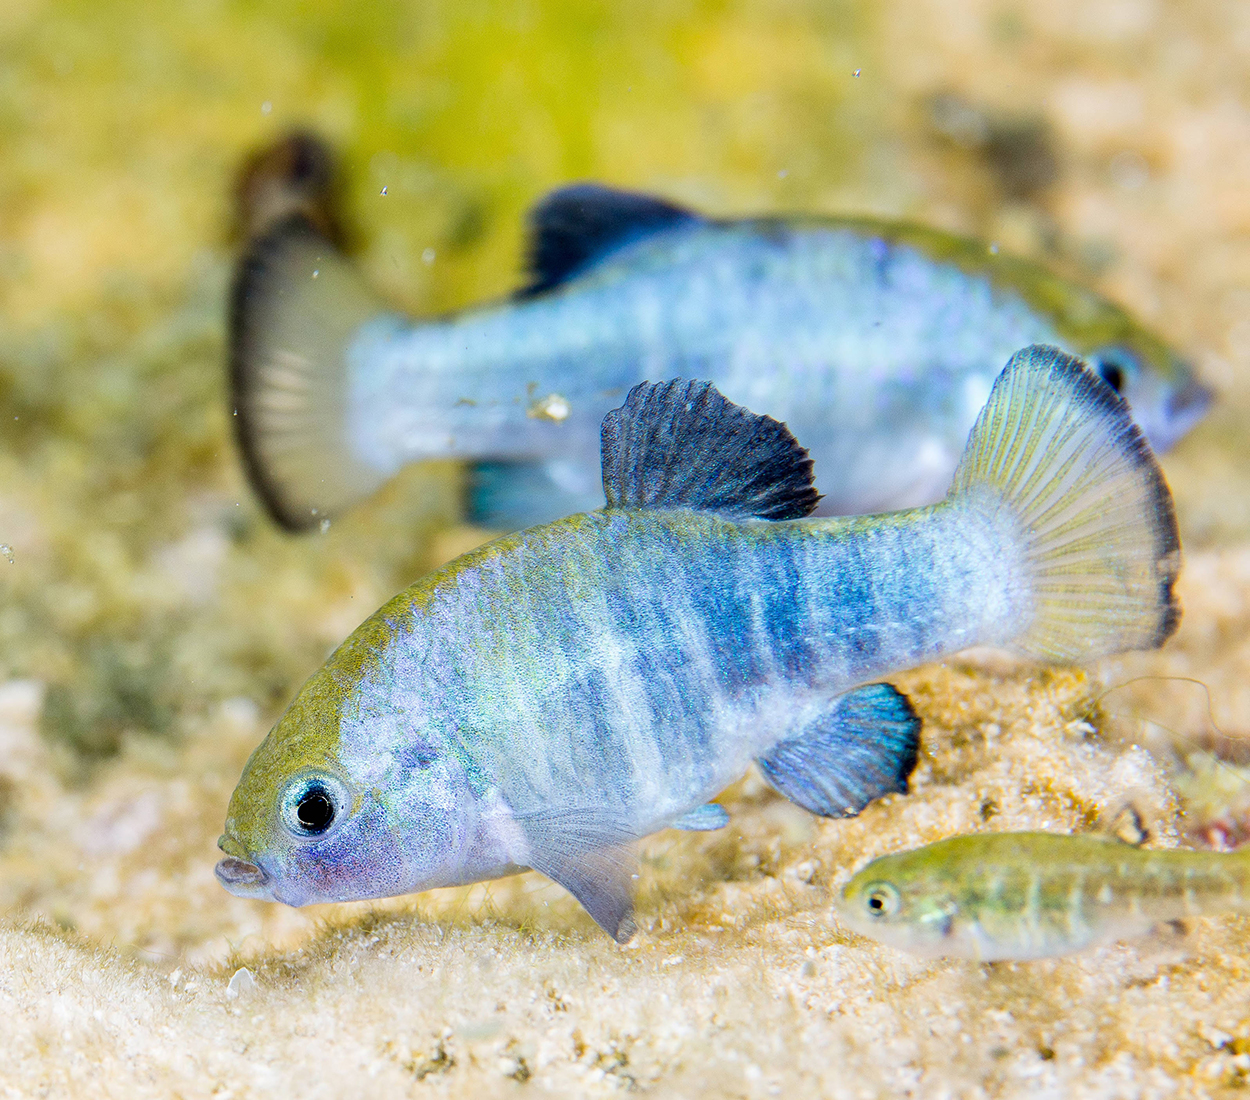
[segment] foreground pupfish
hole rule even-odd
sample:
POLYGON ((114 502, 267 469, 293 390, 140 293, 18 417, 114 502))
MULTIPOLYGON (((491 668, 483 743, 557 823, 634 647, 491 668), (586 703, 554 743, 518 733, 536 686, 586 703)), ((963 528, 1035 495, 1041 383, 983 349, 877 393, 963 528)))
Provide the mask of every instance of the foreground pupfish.
POLYGON ((240 269, 232 305, 232 380, 236 429, 253 483, 277 519, 291 529, 313 526, 370 492, 407 463, 428 458, 470 459, 469 518, 488 526, 512 529, 603 506, 598 463, 599 424, 629 388, 645 378, 699 377, 711 381, 731 400, 783 420, 814 457, 826 514, 851 514, 930 503, 945 492, 974 419, 1008 355, 1031 342, 1050 343, 1082 356, 1127 400, 1153 448, 1166 450, 1202 416, 1210 397, 1186 365, 1116 306, 1031 264, 935 231, 865 219, 765 218, 716 221, 648 196, 581 184, 552 193, 533 213, 532 284, 510 300, 419 323, 383 306, 341 254, 300 215, 285 219, 254 244, 240 269))
POLYGON ((1231 853, 1142 849, 1101 835, 1065 835, 1024 832, 957 836, 918 849, 878 858, 856 874, 845 888, 840 909, 844 921, 857 932, 895 947, 927 955, 993 960, 1022 960, 1072 953, 1097 944, 1139 936, 1160 923, 1185 917, 1250 911, 1250 849, 1231 853))
POLYGON ((630 842, 666 827, 717 829, 728 817, 711 799, 756 760, 777 790, 816 814, 847 816, 886 792, 903 790, 916 758, 918 721, 905 698, 877 678, 973 645, 1001 645, 1062 662, 1162 644, 1179 621, 1172 589, 1180 561, 1169 490, 1122 400, 1080 363, 1052 348, 1029 348, 1013 357, 990 393, 945 502, 876 518, 801 519, 816 505, 810 461, 783 425, 730 404, 705 382, 643 384, 603 424, 603 483, 608 508, 500 538, 416 582, 360 626, 303 688, 249 762, 230 803, 217 876, 232 893, 298 904, 398 894, 536 869, 568 888, 606 931, 622 940, 632 934, 630 842))

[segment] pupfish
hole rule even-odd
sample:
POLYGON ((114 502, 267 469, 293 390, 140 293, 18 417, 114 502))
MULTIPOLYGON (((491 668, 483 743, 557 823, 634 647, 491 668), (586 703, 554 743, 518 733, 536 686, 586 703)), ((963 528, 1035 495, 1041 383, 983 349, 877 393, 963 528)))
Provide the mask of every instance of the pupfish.
POLYGON ((502 537, 419 580, 364 622, 308 681, 249 761, 229 804, 217 876, 233 893, 295 905, 392 895, 484 880, 531 867, 567 888, 606 932, 623 941, 632 933, 633 842, 664 828, 710 829, 727 823, 726 810, 711 800, 755 761, 777 791, 817 815, 849 816, 880 795, 903 791, 916 759, 919 721, 907 699, 881 678, 972 645, 997 645, 1058 662, 1160 645, 1175 629, 1179 547, 1170 493, 1123 400, 1076 359, 1036 346, 1014 355, 990 392, 945 501, 874 518, 815 518, 811 460, 783 424, 733 405, 706 382, 640 383, 602 425, 602 478, 607 507, 502 537))
POLYGON ((843 920, 854 930, 888 945, 926 955, 993 960, 1024 960, 1073 953, 1098 944, 1141 936, 1160 923, 1187 917, 1250 912, 1250 849, 1228 853, 1181 850, 1148 850, 1097 834, 1075 835, 1021 832, 955 836, 914 850, 888 855, 872 861, 852 878, 843 892, 840 908, 843 920))
MULTIPOLYGON (((945 491, 976 415, 1004 361, 1019 347, 1043 341, 1084 357, 1107 384, 1124 396, 1155 451, 1167 450, 1201 418, 1210 398, 1187 364, 1114 304, 1029 262, 939 231, 864 218, 771 217, 716 220, 655 197, 582 183, 551 193, 533 212, 529 284, 508 300, 418 321, 387 307, 305 212, 285 218, 254 242, 241 262, 231 302, 232 418, 251 481, 275 518, 291 530, 316 526, 374 490, 407 463, 455 457, 469 462, 468 519, 491 528, 514 529, 603 506, 598 464, 600 420, 637 382, 682 377, 708 379, 732 401, 784 421, 815 459, 824 514, 855 514, 935 502, 945 491)), ((302 174, 292 210, 309 206, 302 174)))

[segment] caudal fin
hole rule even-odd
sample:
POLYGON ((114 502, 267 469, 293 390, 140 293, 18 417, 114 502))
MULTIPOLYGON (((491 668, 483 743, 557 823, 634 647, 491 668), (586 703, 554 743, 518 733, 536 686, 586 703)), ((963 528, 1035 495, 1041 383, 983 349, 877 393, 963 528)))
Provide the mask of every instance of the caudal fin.
POLYGON ((294 130, 253 152, 243 163, 235 181, 235 233, 240 240, 255 240, 295 213, 300 214, 326 238, 340 248, 347 246, 351 235, 345 227, 343 195, 344 182, 337 155, 331 145, 312 131, 294 130))
POLYGON ((349 261, 300 214, 287 217, 250 245, 238 268, 232 294, 230 321, 230 368, 236 435, 252 485, 278 523, 293 531, 313 526, 372 491, 384 480, 384 474, 358 461, 348 443, 348 348, 360 325, 384 310, 349 261))
POLYGON ((1034 345, 1016 353, 999 376, 969 438, 948 498, 987 514, 1020 550, 1013 602, 1025 616, 1026 625, 1010 644, 1029 654, 1057 662, 1085 660, 1117 652, 1158 647, 1176 630, 1181 612, 1172 590, 1180 568, 1180 546, 1170 492, 1151 450, 1131 418, 1127 404, 1080 361, 1052 347, 1034 345))

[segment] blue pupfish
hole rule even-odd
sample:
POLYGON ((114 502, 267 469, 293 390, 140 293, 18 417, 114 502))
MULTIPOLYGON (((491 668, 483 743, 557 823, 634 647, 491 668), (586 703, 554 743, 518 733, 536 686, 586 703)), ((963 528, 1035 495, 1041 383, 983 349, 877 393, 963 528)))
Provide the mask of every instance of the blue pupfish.
POLYGON ((755 760, 777 791, 818 815, 852 815, 881 794, 904 790, 916 758, 919 721, 907 700, 881 677, 972 645, 1002 645, 1049 660, 1071 661, 1162 644, 1179 621, 1173 593, 1180 551, 1170 493, 1124 402, 1079 361, 1051 348, 1033 347, 1014 355, 990 392, 944 502, 874 518, 815 518, 811 460, 783 424, 732 405, 705 381, 640 384, 605 418, 600 442, 605 508, 502 537, 412 584, 359 627, 309 680, 249 762, 229 805, 217 877, 235 894, 298 904, 391 895, 536 869, 569 889, 606 931, 622 940, 631 935, 631 844, 662 828, 716 828, 727 816, 710 800, 755 760))
POLYGON ((385 307, 343 255, 300 213, 281 221, 254 243, 241 264, 232 299, 233 420, 252 481, 276 519, 292 529, 314 526, 373 490, 408 462, 434 457, 469 460, 468 518, 489 527, 512 529, 603 506, 597 463, 600 420, 637 382, 682 376, 707 379, 734 402, 785 421, 815 459, 824 514, 852 514, 932 503, 945 491, 974 419, 1009 354, 1032 342, 1053 344, 1081 357, 1127 400, 1153 448, 1164 451, 1200 419, 1210 397, 1186 364, 1115 305, 1032 264, 937 231, 867 219, 765 218, 719 221, 647 195, 577 184, 549 195, 532 214, 531 283, 509 300, 417 322, 385 307))
POLYGON ((927 955, 964 957, 987 961, 1032 959, 1076 952, 1094 945, 1143 935, 1156 925, 1183 917, 1250 912, 1250 849, 1231 853, 1141 849, 1109 837, 1021 832, 956 836, 914 850, 885 856, 868 863, 845 887, 840 906, 842 918, 854 930, 892 946, 927 955))

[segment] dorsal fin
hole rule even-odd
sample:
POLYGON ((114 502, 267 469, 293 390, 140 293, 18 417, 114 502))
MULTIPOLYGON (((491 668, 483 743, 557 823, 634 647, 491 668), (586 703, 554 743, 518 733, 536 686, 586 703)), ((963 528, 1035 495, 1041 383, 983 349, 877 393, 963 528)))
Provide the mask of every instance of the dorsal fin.
POLYGON ((731 403, 708 382, 677 380, 660 383, 643 382, 631 389, 623 406, 606 414, 600 434, 604 491, 608 508, 695 509, 737 518, 794 519, 810 514, 820 499, 812 482, 812 461, 784 424, 731 403))
POLYGON ((626 244, 674 225, 697 220, 697 214, 662 199, 639 193, 612 189, 597 184, 583 183, 565 187, 548 194, 531 212, 528 263, 530 282, 518 295, 523 297, 542 293, 562 283, 598 259, 626 244))

